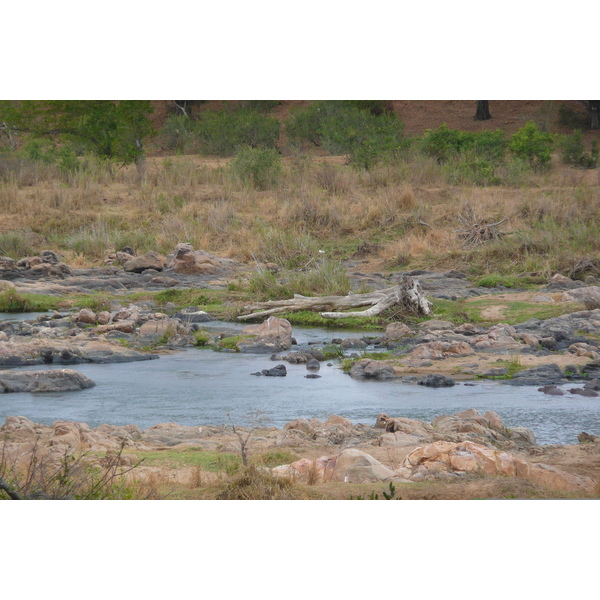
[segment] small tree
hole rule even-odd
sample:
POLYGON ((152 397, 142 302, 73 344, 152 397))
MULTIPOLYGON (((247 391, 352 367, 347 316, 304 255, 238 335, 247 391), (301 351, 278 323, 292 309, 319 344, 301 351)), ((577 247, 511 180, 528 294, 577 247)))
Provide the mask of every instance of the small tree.
POLYGON ((144 140, 154 132, 149 117, 153 109, 149 101, 128 100, 118 101, 4 101, 0 102, 0 120, 4 129, 12 138, 25 135, 33 139, 44 139, 62 147, 68 146, 78 153, 91 153, 101 157, 117 160, 125 164, 135 163, 139 172, 143 174, 144 160, 144 140))
POLYGON ((554 148, 556 136, 550 133, 540 131, 534 121, 529 121, 510 138, 509 145, 510 151, 516 156, 528 161, 531 166, 536 170, 541 170, 549 167, 551 160, 551 154, 554 148))
POLYGON ((259 428, 264 427, 269 420, 263 411, 258 409, 246 416, 246 421, 248 422, 249 426, 248 430, 244 432, 237 427, 231 417, 230 413, 227 413, 227 417, 229 421, 232 431, 239 441, 241 458, 244 467, 248 467, 248 450, 252 435, 259 428))

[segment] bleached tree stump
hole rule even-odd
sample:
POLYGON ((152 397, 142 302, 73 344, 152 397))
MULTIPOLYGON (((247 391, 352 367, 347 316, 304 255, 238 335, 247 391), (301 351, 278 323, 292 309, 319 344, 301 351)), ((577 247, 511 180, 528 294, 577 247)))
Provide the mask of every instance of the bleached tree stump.
POLYGON ((318 311, 321 317, 332 319, 338 319, 352 317, 369 317, 377 315, 389 308, 396 306, 408 314, 419 316, 430 316, 432 306, 423 293, 417 280, 407 276, 403 276, 397 285, 370 293, 339 296, 309 297, 296 294, 293 299, 256 302, 244 307, 248 311, 255 311, 238 317, 240 321, 278 314, 305 310, 318 311), (370 307, 365 310, 357 311, 349 311, 361 307, 370 307))

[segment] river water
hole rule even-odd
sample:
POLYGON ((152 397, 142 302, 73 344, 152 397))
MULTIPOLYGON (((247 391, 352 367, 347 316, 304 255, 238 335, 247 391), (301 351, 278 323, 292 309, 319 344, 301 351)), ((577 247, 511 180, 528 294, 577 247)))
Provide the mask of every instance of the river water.
MULTIPOLYGON (((296 418, 326 418, 333 414, 344 416, 354 423, 374 424, 379 412, 428 421, 441 414, 450 415, 471 408, 483 412, 490 410, 497 412, 507 427, 523 426, 533 430, 539 444, 574 444, 580 431, 600 436, 600 399, 568 394, 561 396, 545 395, 532 386, 515 387, 488 381, 475 381, 470 386, 460 381, 455 387, 434 389, 399 381, 358 381, 343 373, 336 361, 322 363, 318 379, 306 379, 306 365, 287 365, 287 377, 258 377, 250 374, 276 365, 268 356, 215 352, 209 349, 191 348, 149 361, 119 364, 84 364, 71 367, 92 379, 97 386, 83 391, 49 394, 5 394, 0 397, 0 423, 8 416, 20 415, 45 425, 58 420, 81 421, 92 427, 105 423, 119 425, 135 424, 144 429, 161 422, 175 422, 181 425, 222 425, 227 423, 227 413, 241 425, 245 416, 257 410, 263 411, 273 425, 279 427, 296 418)), ((333 332, 321 329, 294 328, 294 334, 300 344, 316 341, 329 341, 334 337, 353 337, 352 332, 333 332)), ((21 367, 25 370, 40 370, 49 368, 45 366, 21 367)), ((566 384, 563 388, 581 387, 581 384, 566 384)))

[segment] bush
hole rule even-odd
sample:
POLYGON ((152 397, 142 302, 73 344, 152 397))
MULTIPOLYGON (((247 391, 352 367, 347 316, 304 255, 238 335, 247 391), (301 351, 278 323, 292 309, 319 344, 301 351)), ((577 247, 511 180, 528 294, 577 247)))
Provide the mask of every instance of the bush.
POLYGON ((69 145, 58 146, 49 140, 44 140, 37 138, 32 138, 25 143, 21 151, 28 160, 45 164, 51 164, 55 165, 64 173, 76 171, 80 168, 80 163, 73 148, 69 145))
POLYGON ((279 136, 280 126, 276 118, 266 116, 254 110, 243 110, 231 111, 224 110, 220 111, 205 111, 198 121, 194 122, 193 133, 193 141, 201 153, 223 156, 233 156, 242 146, 249 146, 253 148, 275 148, 279 136))
POLYGON ((377 162, 396 155, 406 148, 406 141, 403 136, 403 125, 397 116, 387 111, 380 112, 367 101, 365 106, 359 104, 364 101, 320 101, 312 104, 306 109, 291 116, 286 125, 286 130, 289 140, 299 142, 310 142, 322 146, 332 155, 347 154, 354 165, 366 169, 372 168, 377 162))
POLYGON ((280 104, 280 101, 274 100, 243 100, 238 103, 240 108, 244 110, 254 111, 261 112, 267 112, 271 110, 280 104))
POLYGON ((589 155, 585 150, 585 146, 581 130, 575 130, 572 135, 568 135, 562 136, 559 142, 559 146, 561 150, 561 160, 566 164, 588 168, 595 168, 598 162, 598 148, 596 140, 592 140, 592 147, 589 155))
POLYGON ((182 115, 173 115, 167 118, 163 127, 160 132, 159 141, 165 148, 173 150, 184 151, 194 142, 194 121, 187 117, 182 115))
POLYGON ((489 162, 500 163, 504 158, 507 142, 504 136, 504 132, 500 130, 494 132, 487 130, 479 132, 468 132, 459 130, 449 129, 446 124, 442 124, 439 128, 426 130, 420 143, 421 149, 426 155, 434 157, 440 163, 444 163, 463 153, 472 153, 489 162))
POLYGON ((447 179, 450 184, 457 185, 463 184, 470 185, 498 185, 501 180, 496 176, 494 163, 473 151, 469 151, 463 155, 459 155, 454 159, 447 162, 444 166, 444 171, 447 179))
POLYGON ((540 131, 533 121, 528 121, 525 126, 519 129, 516 133, 511 136, 509 143, 509 150, 516 156, 528 161, 535 170, 541 170, 546 169, 550 166, 551 158, 551 154, 554 148, 556 135, 549 133, 540 131))
POLYGON ((261 149, 257 148, 245 147, 238 151, 233 161, 231 162, 230 167, 235 177, 239 178, 243 182, 261 190, 269 189, 277 183, 280 177, 282 165, 281 157, 277 151, 272 149, 267 148, 261 149))

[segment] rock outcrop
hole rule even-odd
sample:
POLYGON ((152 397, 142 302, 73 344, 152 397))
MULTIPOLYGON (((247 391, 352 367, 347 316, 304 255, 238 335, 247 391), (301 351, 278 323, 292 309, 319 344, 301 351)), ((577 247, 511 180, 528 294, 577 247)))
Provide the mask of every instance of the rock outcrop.
POLYGON ((94 382, 84 375, 70 369, 59 369, 57 370, 31 371, 0 371, 0 393, 16 393, 20 392, 43 393, 74 391, 86 389, 95 386, 94 382))

